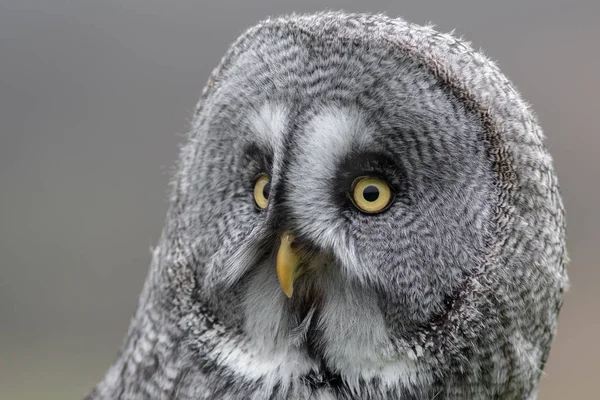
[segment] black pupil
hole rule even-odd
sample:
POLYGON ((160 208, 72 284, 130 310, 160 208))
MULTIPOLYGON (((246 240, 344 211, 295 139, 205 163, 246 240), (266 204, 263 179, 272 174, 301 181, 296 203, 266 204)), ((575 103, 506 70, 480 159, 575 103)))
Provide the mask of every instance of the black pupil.
POLYGON ((368 185, 363 191, 363 196, 365 200, 369 202, 373 202, 377 200, 379 196, 379 189, 372 185, 368 185))
POLYGON ((264 198, 268 199, 270 190, 270 182, 267 182, 263 188, 263 194, 264 198))

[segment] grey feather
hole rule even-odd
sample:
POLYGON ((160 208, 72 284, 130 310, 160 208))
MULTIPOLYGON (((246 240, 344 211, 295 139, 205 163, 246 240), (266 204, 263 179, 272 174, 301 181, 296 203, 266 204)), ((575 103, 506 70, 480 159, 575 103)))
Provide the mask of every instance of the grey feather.
POLYGON ((235 42, 211 76, 199 103, 186 145, 182 148, 165 227, 153 259, 137 310, 117 359, 101 382, 86 397, 90 399, 136 399, 159 398, 206 399, 534 399, 556 327, 557 316, 567 284, 564 211, 554 170, 535 116, 497 66, 463 41, 431 29, 379 15, 325 13, 268 19, 250 29, 235 42), (345 179, 358 168, 379 168, 367 154, 388 154, 391 161, 383 167, 396 194, 387 211, 372 216, 357 211, 343 195, 345 179), (324 256, 317 269, 299 279, 292 300, 283 295, 275 274, 274 253, 281 230, 292 229, 313 252, 324 256), (255 175, 267 171, 272 178, 268 209, 256 210, 252 195, 255 175), (250 148, 265 156, 256 158, 250 148))

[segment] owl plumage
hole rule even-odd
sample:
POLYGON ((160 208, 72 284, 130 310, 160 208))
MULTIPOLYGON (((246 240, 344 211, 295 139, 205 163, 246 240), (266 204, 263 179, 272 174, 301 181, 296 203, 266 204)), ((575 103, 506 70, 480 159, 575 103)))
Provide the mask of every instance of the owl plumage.
POLYGON ((567 282, 564 213, 554 170, 535 116, 497 66, 462 41, 432 29, 379 15, 325 13, 268 19, 250 29, 235 42, 212 75, 201 97, 187 142, 182 149, 165 227, 153 258, 136 313, 118 357, 103 380, 88 394, 88 399, 493 399, 534 399, 556 326, 557 316, 567 282))

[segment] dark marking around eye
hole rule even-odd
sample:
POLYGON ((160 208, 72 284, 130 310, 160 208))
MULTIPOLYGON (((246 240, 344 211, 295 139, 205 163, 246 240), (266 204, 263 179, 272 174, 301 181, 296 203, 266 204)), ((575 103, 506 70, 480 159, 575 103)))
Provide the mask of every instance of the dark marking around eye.
POLYGON ((371 204, 380 201, 383 195, 381 187, 370 183, 364 186, 360 191, 354 192, 356 180, 361 177, 372 177, 387 182, 394 198, 398 197, 402 203, 408 204, 408 184, 404 167, 397 158, 382 150, 375 151, 350 151, 339 163, 335 177, 331 179, 332 199, 345 209, 354 209, 353 196, 360 197, 365 202, 371 204), (368 186, 375 186, 376 192, 371 188, 365 193, 368 186), (374 193, 370 194, 371 189, 374 193))
POLYGON ((372 202, 376 201, 379 197, 379 189, 372 185, 368 185, 363 191, 363 195, 364 199, 370 202, 372 202))
POLYGON ((271 168, 272 162, 272 158, 270 149, 261 147, 255 143, 248 143, 245 148, 245 155, 257 165, 253 167, 255 173, 263 172, 270 175, 271 168))

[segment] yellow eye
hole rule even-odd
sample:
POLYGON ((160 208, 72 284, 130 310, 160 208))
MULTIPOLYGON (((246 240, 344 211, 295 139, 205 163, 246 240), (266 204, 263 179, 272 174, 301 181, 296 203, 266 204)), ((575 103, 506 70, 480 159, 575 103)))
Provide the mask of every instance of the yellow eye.
POLYGON ((355 206, 365 213, 377 213, 385 210, 390 203, 392 196, 391 190, 388 183, 380 179, 372 177, 359 177, 354 182, 352 188, 352 199, 355 206))
POLYGON ((268 204, 268 200, 270 189, 270 177, 266 174, 260 174, 257 178, 255 184, 253 194, 254 192, 254 199, 257 206, 261 209, 265 209, 268 204))

